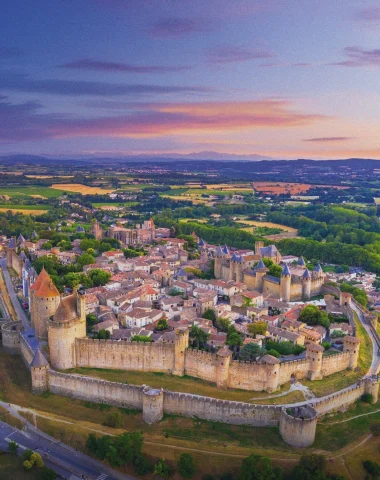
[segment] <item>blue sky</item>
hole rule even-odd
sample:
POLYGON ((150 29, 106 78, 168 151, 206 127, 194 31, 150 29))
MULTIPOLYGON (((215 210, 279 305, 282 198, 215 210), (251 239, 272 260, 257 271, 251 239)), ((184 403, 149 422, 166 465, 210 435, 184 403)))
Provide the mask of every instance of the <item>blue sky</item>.
POLYGON ((123 155, 145 153, 188 152, 206 150, 233 153, 257 153, 278 158, 339 158, 355 156, 380 158, 380 2, 343 0, 267 0, 208 0, 81 0, 25 2, 18 0, 6 0, 0 19, 0 154, 25 153, 57 156, 78 155, 123 155))

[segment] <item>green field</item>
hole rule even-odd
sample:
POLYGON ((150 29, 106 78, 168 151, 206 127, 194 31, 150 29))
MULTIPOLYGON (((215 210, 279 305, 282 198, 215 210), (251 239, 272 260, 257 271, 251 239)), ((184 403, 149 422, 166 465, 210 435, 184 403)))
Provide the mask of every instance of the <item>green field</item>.
POLYGON ((22 459, 19 457, 10 455, 6 453, 0 452, 0 479, 25 480, 37 480, 39 476, 39 472, 35 469, 34 469, 29 472, 24 471, 22 464, 22 459))
POLYGON ((62 190, 53 189, 49 187, 31 186, 25 187, 12 187, 8 188, 4 187, 0 187, 0 195, 4 195, 8 196, 12 198, 22 198, 26 196, 40 196, 48 198, 56 198, 62 195, 65 192, 62 190))
POLYGON ((0 209, 5 209, 7 208, 12 209, 33 210, 49 210, 53 207, 52 206, 44 204, 27 205, 21 204, 0 204, 0 209))
POLYGON ((138 202, 135 202, 132 201, 128 202, 104 202, 92 202, 93 207, 95 208, 99 208, 105 206, 125 207, 135 206, 138 205, 138 202))

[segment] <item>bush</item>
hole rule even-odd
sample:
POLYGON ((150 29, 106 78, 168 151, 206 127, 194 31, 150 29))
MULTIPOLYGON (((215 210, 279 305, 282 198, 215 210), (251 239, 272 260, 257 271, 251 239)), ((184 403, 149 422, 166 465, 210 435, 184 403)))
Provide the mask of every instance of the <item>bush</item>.
POLYGON ((272 349, 270 350, 269 351, 268 349, 267 354, 274 356, 275 358, 279 358, 280 357, 280 353, 276 350, 272 349))
POLYGON ((328 341, 323 341, 322 343, 322 347, 323 346, 325 350, 329 350, 331 347, 331 343, 327 342, 328 341))
POLYGON ((167 464, 163 458, 160 458, 154 467, 154 475, 155 475, 160 478, 164 479, 168 479, 171 472, 171 466, 167 464))
POLYGON ((153 472, 153 466, 149 461, 144 455, 140 455, 135 458, 135 459, 133 463, 134 470, 137 475, 142 476, 153 472))
POLYGON ((196 469, 193 457, 191 454, 185 453, 179 457, 178 465, 178 469, 181 476, 185 479, 190 479, 194 476, 196 469))
POLYGON ((56 480, 57 476, 56 472, 52 469, 45 466, 41 469, 38 479, 39 477, 39 480, 56 480))
POLYGON ((8 443, 8 452, 15 455, 17 454, 19 447, 19 445, 14 441, 12 441, 8 443))
POLYGON ((362 462, 363 464, 364 469, 371 475, 373 479, 377 479, 379 477, 380 473, 380 465, 377 463, 370 460, 366 460, 362 462))
POLYGON ((364 393, 360 398, 361 401, 367 403, 372 404, 374 400, 373 395, 368 393, 364 393))
POLYGON ((103 423, 103 425, 113 428, 119 428, 123 426, 123 417, 121 413, 117 411, 113 412, 110 412, 106 417, 103 423))
POLYGON ((30 458, 33 453, 34 452, 30 449, 26 449, 23 453, 22 455, 22 459, 25 460, 30 460, 30 458))
POLYGON ((27 471, 32 470, 30 469, 34 466, 33 465, 29 460, 25 460, 23 463, 23 468, 27 471))

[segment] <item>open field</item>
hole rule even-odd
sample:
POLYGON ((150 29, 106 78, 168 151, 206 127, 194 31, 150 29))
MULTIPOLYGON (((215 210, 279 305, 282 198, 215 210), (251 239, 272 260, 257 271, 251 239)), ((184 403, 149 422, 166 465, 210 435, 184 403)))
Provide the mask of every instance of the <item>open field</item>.
POLYGON ((44 210, 38 209, 28 209, 18 208, 0 207, 0 212, 5 212, 10 211, 13 213, 20 213, 26 215, 40 215, 46 213, 47 211, 45 208, 44 210))
POLYGON ((0 452, 0 479, 25 480, 37 480, 39 476, 38 470, 34 469, 27 473, 23 468, 22 464, 23 462, 20 457, 11 455, 6 453, 0 452))
POLYGON ((51 188, 56 189, 67 192, 79 193, 83 195, 98 194, 106 194, 114 192, 114 189, 104 189, 97 187, 93 187, 81 184, 52 184, 51 188))
POLYGON ((53 198, 60 197, 63 193, 63 189, 59 189, 58 185, 56 190, 50 187, 36 186, 27 186, 25 187, 0 187, 0 196, 7 196, 13 198, 22 198, 26 196, 34 197, 53 198))
POLYGON ((261 181, 257 182, 253 182, 253 186, 255 191, 262 193, 277 195, 284 194, 289 194, 294 195, 301 194, 307 192, 311 188, 311 184, 303 184, 280 182, 272 182, 261 181))
MULTIPOLYGON (((253 227, 259 227, 278 228, 288 232, 297 233, 297 229, 287 226, 280 224, 270 222, 254 220, 236 220, 237 224, 238 223, 249 225, 253 227)), ((241 229, 249 231, 252 233, 255 229, 250 227, 246 227, 241 229)))

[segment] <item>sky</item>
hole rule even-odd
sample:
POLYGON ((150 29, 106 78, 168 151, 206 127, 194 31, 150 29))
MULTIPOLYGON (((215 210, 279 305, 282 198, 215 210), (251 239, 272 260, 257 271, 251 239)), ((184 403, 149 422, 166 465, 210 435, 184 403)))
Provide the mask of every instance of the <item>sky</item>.
POLYGON ((206 151, 241 154, 257 154, 277 158, 380 158, 380 1, 354 0, 47 0, 3 0, 0 18, 0 155, 27 154, 60 157, 152 155, 206 151))

